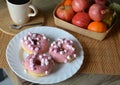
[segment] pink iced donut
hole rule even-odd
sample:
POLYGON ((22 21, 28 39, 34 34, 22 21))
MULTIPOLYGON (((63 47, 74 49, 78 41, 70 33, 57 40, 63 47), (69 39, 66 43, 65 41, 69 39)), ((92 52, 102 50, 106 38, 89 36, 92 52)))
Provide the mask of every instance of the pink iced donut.
POLYGON ((23 37, 21 41, 22 41, 22 48, 29 54, 31 54, 35 52, 44 53, 48 51, 49 49, 49 42, 45 35, 43 35, 36 33, 30 33, 30 32, 25 36, 23 37))
POLYGON ((76 49, 75 49, 73 41, 65 38, 61 39, 57 39, 59 40, 53 42, 50 47, 49 52, 49 53, 56 62, 64 63, 63 62, 65 63, 70 62, 74 59, 76 58, 76 49))
POLYGON ((36 53, 28 55, 23 63, 26 70, 30 75, 37 77, 48 75, 52 70, 54 65, 54 61, 52 60, 51 56, 48 56, 48 55, 44 53, 45 54, 34 54, 36 53))

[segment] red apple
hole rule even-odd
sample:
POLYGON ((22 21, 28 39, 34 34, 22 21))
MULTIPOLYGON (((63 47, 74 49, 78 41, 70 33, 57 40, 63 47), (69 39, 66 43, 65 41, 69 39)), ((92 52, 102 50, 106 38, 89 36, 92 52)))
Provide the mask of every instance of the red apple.
POLYGON ((109 11, 109 9, 104 5, 98 4, 94 4, 89 8, 89 12, 88 12, 91 19, 95 21, 99 21, 103 20, 103 19, 105 16, 109 11))
POLYGON ((87 0, 73 0, 72 3, 72 7, 75 12, 78 12, 83 11, 89 7, 89 4, 87 0))
POLYGON ((82 28, 87 28, 88 24, 89 24, 91 19, 90 18, 88 14, 84 12, 79 12, 73 17, 72 21, 72 25, 73 24, 82 28))
POLYGON ((61 19, 69 22, 71 21, 75 13, 72 8, 71 6, 67 6, 61 5, 61 6, 57 8, 56 12, 56 16, 61 19))

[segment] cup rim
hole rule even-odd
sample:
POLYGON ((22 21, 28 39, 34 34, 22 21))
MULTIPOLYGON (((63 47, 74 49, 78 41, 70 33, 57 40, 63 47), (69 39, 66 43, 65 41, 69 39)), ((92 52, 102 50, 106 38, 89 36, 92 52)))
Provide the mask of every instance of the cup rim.
POLYGON ((23 4, 14 4, 10 2, 7 0, 5 1, 8 3, 14 5, 18 5, 19 6, 27 4, 32 2, 32 0, 30 0, 27 2, 23 4))

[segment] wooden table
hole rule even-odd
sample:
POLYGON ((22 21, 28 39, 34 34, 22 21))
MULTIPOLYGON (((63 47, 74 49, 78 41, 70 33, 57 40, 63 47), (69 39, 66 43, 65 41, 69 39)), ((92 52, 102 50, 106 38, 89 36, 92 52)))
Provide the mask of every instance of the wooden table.
MULTIPOLYGON (((79 41, 82 44, 85 55, 84 55, 85 57, 84 62, 81 68, 78 72, 77 75, 79 75, 81 73, 89 73, 102 74, 119 75, 120 75, 120 43, 120 26, 119 24, 120 20, 120 16, 118 19, 118 22, 107 36, 103 41, 100 41, 89 38, 74 32, 67 30, 65 31, 67 31, 75 36, 79 41)), ((0 32, 0 68, 2 68, 9 72, 11 77, 11 72, 13 77, 13 75, 14 75, 14 79, 16 78, 18 78, 12 73, 7 63, 5 54, 6 50, 6 48, 9 42, 13 37, 12 35, 9 35, 1 31, 0 32)), ((54 20, 52 14, 53 8, 52 10, 48 12, 44 12, 45 22, 45 24, 43 25, 49 26, 53 26, 58 27, 54 24, 54 20)), ((5 2, 4 0, 0 0, 0 10, 2 10, 6 8, 5 2)), ((19 85, 18 83, 18 79, 17 79, 13 81, 15 82, 15 85, 19 85)), ((0 23, 0 28, 2 28, 1 25, 0 23)), ((0 21, 0 22, 4 22, 2 21, 0 21)), ((0 18, 2 18, 1 16, 0 18)), ((61 27, 60 29, 62 29, 61 27)))

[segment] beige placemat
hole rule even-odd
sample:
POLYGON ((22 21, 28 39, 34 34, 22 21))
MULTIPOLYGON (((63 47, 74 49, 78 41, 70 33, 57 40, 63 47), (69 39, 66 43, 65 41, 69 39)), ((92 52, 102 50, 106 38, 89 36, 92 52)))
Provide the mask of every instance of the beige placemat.
MULTIPOLYGON (((6 33, 6 34, 13 35, 14 35, 21 31, 30 27, 32 26, 26 26, 19 30, 9 28, 9 25, 14 23, 11 19, 9 13, 8 14, 8 9, 6 8, 2 10, 0 10, 0 30, 6 33)), ((44 25, 44 16, 40 11, 40 9, 37 15, 38 16, 33 17, 32 16, 28 22, 29 23, 42 22, 44 25)))
MULTIPOLYGON (((67 31, 74 35, 80 42, 82 44, 85 56, 84 54, 84 56, 85 58, 82 66, 78 72, 77 74, 86 73, 103 74, 120 75, 120 44, 120 18, 119 16, 119 21, 117 21, 118 25, 115 25, 115 26, 106 37, 103 41, 98 41, 87 37, 71 31, 65 30, 67 31)), ((3 68, 7 68, 9 67, 6 60, 5 53, 7 45, 11 39, 13 37, 8 35, 0 31, 0 67, 3 68)), ((50 13, 45 13, 45 24, 49 26, 55 26, 53 17, 52 16, 52 12, 50 13)), ((0 28, 1 27, 2 27, 1 23, 4 23, 1 20, 2 19, 3 21, 3 16, 5 21, 5 17, 8 14, 2 13, 2 14, 4 15, 0 16, 0 28)), ((6 19, 6 25, 5 23, 4 27, 9 26, 7 25, 8 21, 6 19)), ((0 14, 2 10, 3 11, 4 10, 0 9, 0 14)))

